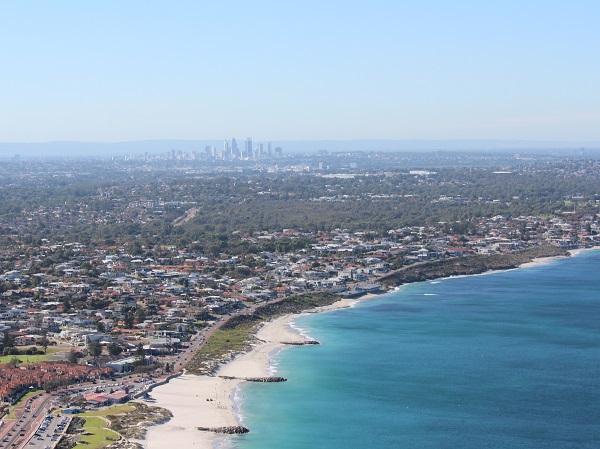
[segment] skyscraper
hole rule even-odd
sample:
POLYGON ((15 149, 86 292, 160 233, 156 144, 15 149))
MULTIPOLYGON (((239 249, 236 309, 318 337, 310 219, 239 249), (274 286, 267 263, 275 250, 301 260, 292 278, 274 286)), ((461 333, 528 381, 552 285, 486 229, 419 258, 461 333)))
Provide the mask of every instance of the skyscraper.
POLYGON ((250 137, 248 137, 245 142, 245 145, 244 158, 248 159, 252 158, 253 154, 253 149, 252 138, 250 137))
POLYGON ((236 139, 234 138, 233 137, 231 141, 232 159, 240 159, 240 154, 236 139))
POLYGON ((231 151, 229 142, 226 138, 226 140, 224 140, 223 151, 223 160, 228 160, 232 159, 231 156, 231 151))

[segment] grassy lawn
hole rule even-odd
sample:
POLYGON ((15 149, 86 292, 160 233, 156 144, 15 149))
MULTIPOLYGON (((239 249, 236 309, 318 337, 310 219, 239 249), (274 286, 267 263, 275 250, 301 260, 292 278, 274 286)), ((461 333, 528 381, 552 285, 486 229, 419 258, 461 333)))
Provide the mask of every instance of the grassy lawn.
POLYGON ((89 416, 85 418, 84 431, 81 435, 74 449, 100 449, 120 439, 120 435, 117 433, 107 428, 109 424, 105 418, 101 417, 89 416))
POLYGON ((14 358, 18 359, 22 363, 35 363, 40 362, 47 361, 53 356, 50 354, 42 354, 40 355, 14 355, 0 356, 0 364, 8 363, 14 358))
POLYGON ((49 347, 46 354, 32 355, 12 355, 0 356, 0 364, 9 363, 13 358, 17 358, 21 363, 34 363, 46 361, 56 359, 55 355, 62 351, 60 348, 49 347))
POLYGON ((120 439, 119 433, 109 429, 109 421, 105 418, 108 416, 122 415, 134 411, 135 407, 131 405, 123 404, 87 412, 83 413, 77 416, 85 419, 84 431, 74 449, 100 449, 120 439))

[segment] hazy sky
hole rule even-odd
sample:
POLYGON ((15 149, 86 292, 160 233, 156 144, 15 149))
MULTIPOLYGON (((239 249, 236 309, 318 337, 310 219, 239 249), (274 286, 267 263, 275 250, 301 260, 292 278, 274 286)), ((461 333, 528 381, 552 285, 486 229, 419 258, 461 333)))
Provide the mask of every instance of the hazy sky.
POLYGON ((229 136, 281 139, 343 139, 366 138, 431 139, 483 138, 514 139, 600 140, 600 1, 457 0, 415 1, 160 1, 48 1, 4 0, 0 4, 0 141, 179 139, 218 138, 229 136))

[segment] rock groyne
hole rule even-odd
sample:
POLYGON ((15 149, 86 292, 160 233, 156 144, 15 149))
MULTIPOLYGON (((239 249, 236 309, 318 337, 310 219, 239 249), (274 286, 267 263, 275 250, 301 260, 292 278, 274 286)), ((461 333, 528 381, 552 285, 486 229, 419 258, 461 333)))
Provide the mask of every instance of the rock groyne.
POLYGON ((319 341, 315 340, 305 340, 307 341, 295 342, 281 342, 281 344, 286 345, 298 346, 309 345, 319 345, 320 343, 319 341))
POLYGON ((223 379, 232 380, 236 379, 251 382, 258 382, 271 383, 286 382, 287 378, 277 376, 255 377, 244 377, 224 376, 218 376, 223 379))
POLYGON ((248 428, 241 426, 227 426, 223 427, 198 427, 198 430, 202 431, 211 432, 222 434, 244 434, 249 432, 248 428))

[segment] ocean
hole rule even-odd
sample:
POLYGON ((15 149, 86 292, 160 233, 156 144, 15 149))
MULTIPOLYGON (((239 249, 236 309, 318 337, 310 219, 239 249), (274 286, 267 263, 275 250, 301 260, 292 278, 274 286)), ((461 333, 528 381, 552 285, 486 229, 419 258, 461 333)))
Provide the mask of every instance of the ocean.
POLYGON ((600 251, 529 268, 413 284, 348 309, 299 317, 295 323, 323 344, 285 349, 275 357, 278 375, 287 377, 289 382, 276 384, 247 384, 241 392, 243 423, 252 431, 233 440, 237 449, 352 449, 356 448, 457 449, 579 449, 600 447, 600 251))

